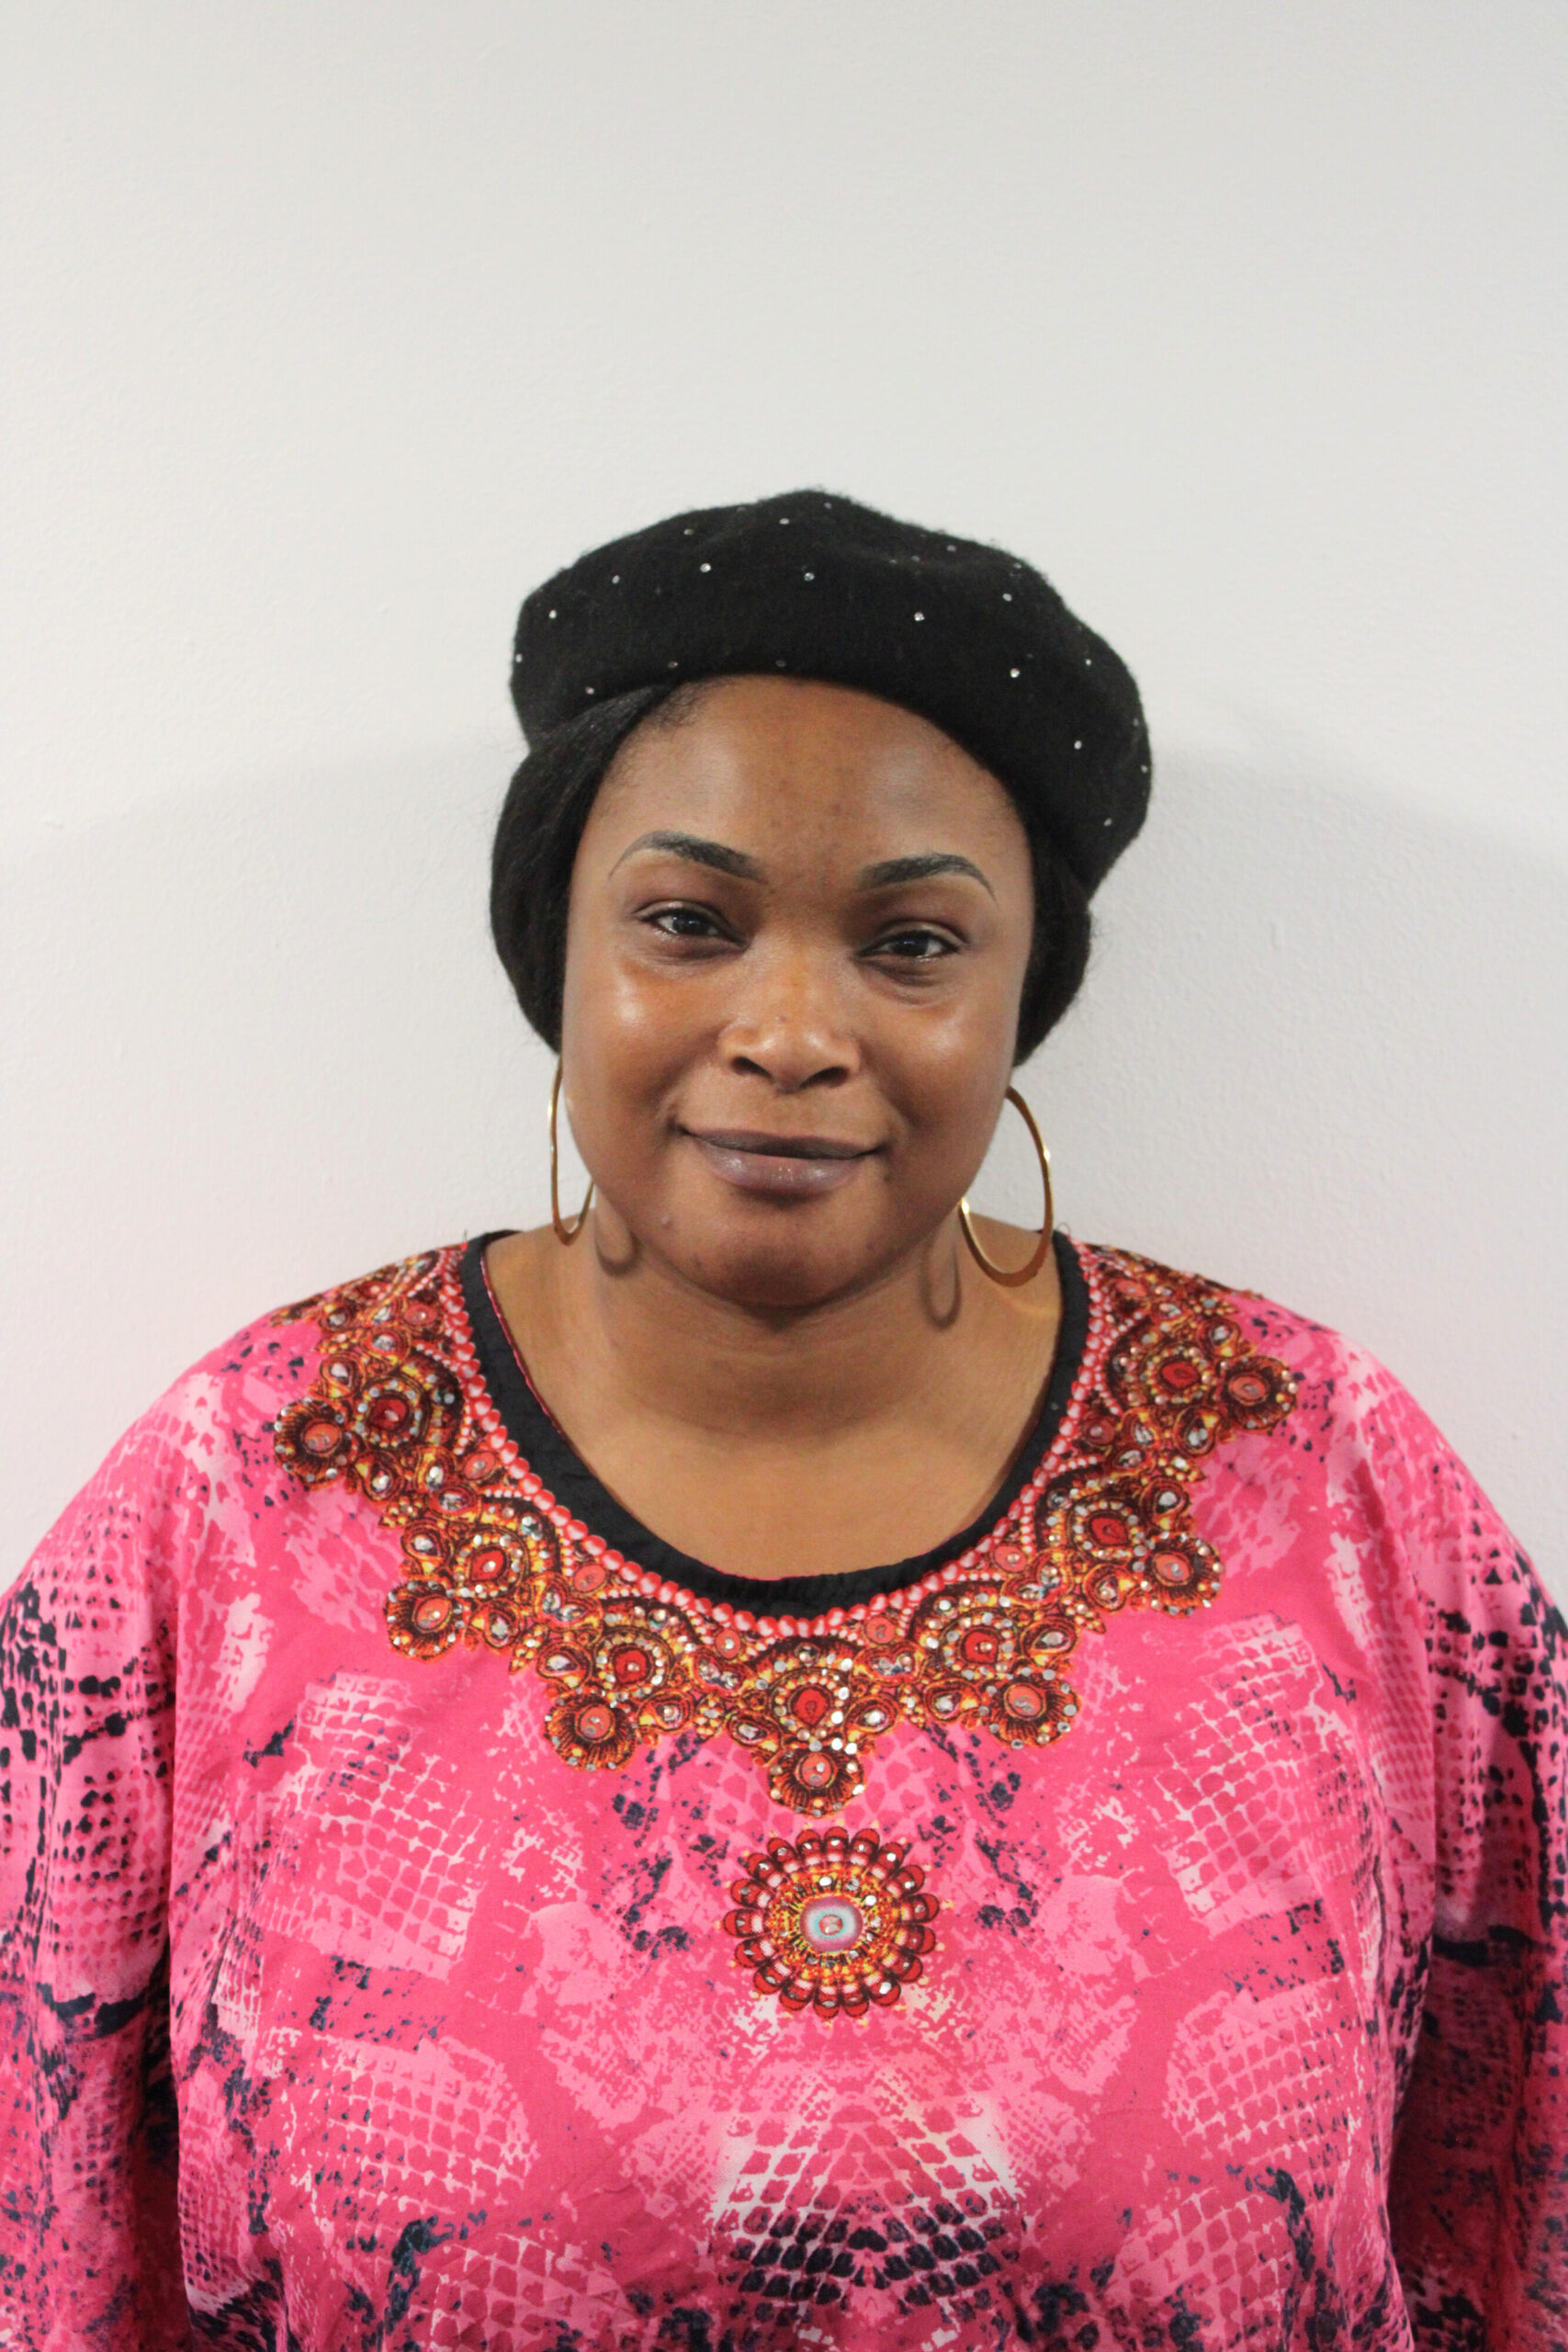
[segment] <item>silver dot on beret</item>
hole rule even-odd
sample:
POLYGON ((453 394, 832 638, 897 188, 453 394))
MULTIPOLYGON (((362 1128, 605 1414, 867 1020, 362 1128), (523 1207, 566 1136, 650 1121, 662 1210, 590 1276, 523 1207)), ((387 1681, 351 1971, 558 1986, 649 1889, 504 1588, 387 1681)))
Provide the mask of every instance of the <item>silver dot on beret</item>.
POLYGON ((658 643, 691 641, 698 677, 720 662, 784 677, 858 671, 866 691, 896 700, 917 685, 940 707, 961 741, 972 728, 1013 782, 1050 802, 1066 855, 1089 888, 1142 817, 1152 761, 1134 688, 1114 654, 1064 606, 1029 565, 1005 551, 943 538, 813 490, 800 492, 783 511, 777 500, 711 511, 688 523, 677 517, 598 550, 544 588, 570 600, 544 609, 530 597, 509 684, 528 735, 570 719, 577 701, 618 700, 633 680, 649 685, 662 669, 667 691, 680 684, 686 657, 660 656, 658 643), (926 560, 952 555, 968 616, 953 644, 953 587, 938 584, 936 608, 899 601, 926 586, 926 560), (714 605, 694 594, 672 541, 683 537, 716 544, 724 560, 694 548, 697 578, 724 591, 714 605), (767 527, 802 523, 788 572, 770 558, 767 527), (1016 712, 987 708, 999 678, 1031 688, 1016 712), (1029 606, 1011 636, 1011 615, 986 619, 985 597, 1029 606), (899 637, 898 612, 905 625, 936 629, 919 658, 899 637), (821 584, 825 599, 793 606, 784 583, 791 575, 804 586, 821 584), (1078 666, 1102 673, 1078 691, 1071 687, 1075 640, 1078 666), (782 657, 766 651, 766 637, 787 633, 794 650, 782 657), (632 606, 609 604, 603 590, 629 586, 632 606), (1092 738, 1064 736, 1074 716, 1095 729, 1092 738), (854 642, 845 648, 839 605, 849 605, 854 642), (1064 738, 1076 765, 1070 777, 1059 763, 1064 738), (841 506, 847 532, 827 528, 841 506), (548 648, 536 633, 547 611, 548 648), (583 677, 604 666, 607 684, 583 677), (632 569, 605 572, 604 559, 632 569))

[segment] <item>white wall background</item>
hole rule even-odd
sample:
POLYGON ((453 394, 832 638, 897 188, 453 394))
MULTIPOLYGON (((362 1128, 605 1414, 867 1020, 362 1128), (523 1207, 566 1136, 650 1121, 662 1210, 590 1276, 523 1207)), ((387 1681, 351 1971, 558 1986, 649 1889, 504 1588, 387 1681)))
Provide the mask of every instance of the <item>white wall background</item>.
POLYGON ((1568 1066, 1568 11, 1523 0, 11 0, 4 14, 4 1365, 1 1584, 119 1430, 186 1363, 259 1309, 419 1245, 542 1215, 546 1058, 510 1008, 482 930, 487 831, 516 750, 505 690, 510 622, 524 589, 587 544, 676 507, 818 482, 1027 552, 1127 656, 1146 689, 1158 759, 1156 817, 1109 887, 1090 993, 1030 1072, 1070 1226, 1269 1291, 1356 1333, 1416 1388, 1568 1596, 1563 1374, 1568 1066))

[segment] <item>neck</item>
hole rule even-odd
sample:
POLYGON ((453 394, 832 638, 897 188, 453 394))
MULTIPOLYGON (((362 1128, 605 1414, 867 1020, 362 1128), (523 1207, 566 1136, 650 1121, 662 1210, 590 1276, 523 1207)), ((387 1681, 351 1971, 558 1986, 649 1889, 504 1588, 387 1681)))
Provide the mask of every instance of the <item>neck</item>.
POLYGON ((584 1265, 562 1267, 571 1307, 599 1333, 645 1410, 733 1438, 789 1431, 803 1439, 874 1422, 908 1401, 910 1388, 961 1343, 960 1331, 976 1317, 951 1237, 943 1233, 862 1288, 806 1310, 753 1310, 706 1295, 656 1261, 639 1280, 607 1275, 596 1252, 583 1251, 584 1265))
POLYGON ((807 1309, 750 1309, 704 1293, 651 1253, 622 1252, 605 1220, 592 1217, 575 1245, 563 1248, 548 1227, 496 1244, 490 1262, 500 1305, 548 1402, 570 1420, 592 1399, 591 1421, 607 1408, 707 1437, 774 1445, 834 1443, 891 1419, 908 1419, 947 1390, 959 1362, 1021 1348, 1047 1361, 1060 1306, 1054 1257, 1022 1291, 1005 1291, 986 1281, 964 1250, 953 1220, 865 1286, 807 1309))

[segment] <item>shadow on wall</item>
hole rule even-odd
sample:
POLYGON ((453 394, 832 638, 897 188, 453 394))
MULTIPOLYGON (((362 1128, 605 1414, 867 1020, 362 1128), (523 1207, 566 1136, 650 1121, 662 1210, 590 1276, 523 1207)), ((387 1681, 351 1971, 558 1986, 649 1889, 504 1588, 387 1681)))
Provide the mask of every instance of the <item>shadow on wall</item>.
MULTIPOLYGON (((512 753, 486 744, 424 760, 161 806, 11 863, 0 958, 11 1242, 4 1279, 10 1359, 35 1409, 6 1417, 1 1585, 117 1434, 182 1366, 255 1312, 410 1249, 545 1214, 544 1108, 551 1061, 523 1026, 489 948, 483 912, 489 832, 512 753)), ((1267 1292, 1351 1331, 1410 1383, 1568 1595, 1568 1451, 1561 1443, 1560 1333, 1568 1326, 1560 1170, 1568 1154, 1568 965, 1562 866, 1407 807, 1299 775, 1288 790, 1252 767, 1167 752, 1150 827, 1100 897, 1100 944, 1083 1000, 1023 1078, 1054 1149, 1064 1223, 1267 1292)), ((1037 1196, 1010 1122, 978 1193, 1028 1222, 1037 1196)))

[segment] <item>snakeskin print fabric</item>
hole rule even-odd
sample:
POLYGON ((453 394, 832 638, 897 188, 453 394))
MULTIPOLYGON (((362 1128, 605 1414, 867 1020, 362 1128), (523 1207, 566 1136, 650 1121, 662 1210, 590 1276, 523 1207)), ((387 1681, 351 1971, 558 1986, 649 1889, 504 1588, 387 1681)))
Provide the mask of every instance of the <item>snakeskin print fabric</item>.
MULTIPOLYGON (((1224 1310, 1253 1358, 1287 1369, 1293 1403, 1263 1426, 1229 1420, 1181 1484, 1180 1522, 1205 1606, 1104 1606, 1070 1623, 1071 1730, 1043 1740, 1005 1692, 1049 1688, 1051 1482, 1084 1432, 1094 1363, 1042 1469, 1039 1510, 897 1618, 954 1705, 889 1703, 862 1786, 818 1812, 701 1707, 716 1637, 694 1604, 633 1588, 621 1616, 528 1558, 498 1647, 467 1583, 463 1638, 418 1644, 425 1555, 362 1481, 305 1476, 279 1447, 330 1370, 321 1306, 258 1323, 194 1369, 134 1428, 49 1537, 0 1613, 0 2346, 142 2352, 205 2345, 309 2352, 735 2352, 1028 2346, 1066 2352, 1562 2352, 1568 2342, 1563 1623, 1443 1440, 1385 1372, 1281 1308, 1232 1294, 1224 1310), (663 1634, 631 1601, 698 1623, 679 1722, 646 1713, 663 1634), (601 1738, 594 1706, 635 1720, 634 1740, 601 1738)), ((777 1675, 803 1754, 833 1757, 834 1670, 860 1707, 876 1608, 777 1675)), ((488 1427, 479 1367, 453 1345, 451 1405, 488 1427)), ((1080 1248, 1089 1289, 1108 1313, 1127 1260, 1080 1248)), ((599 1559, 581 1521, 571 1573, 599 1559)))

